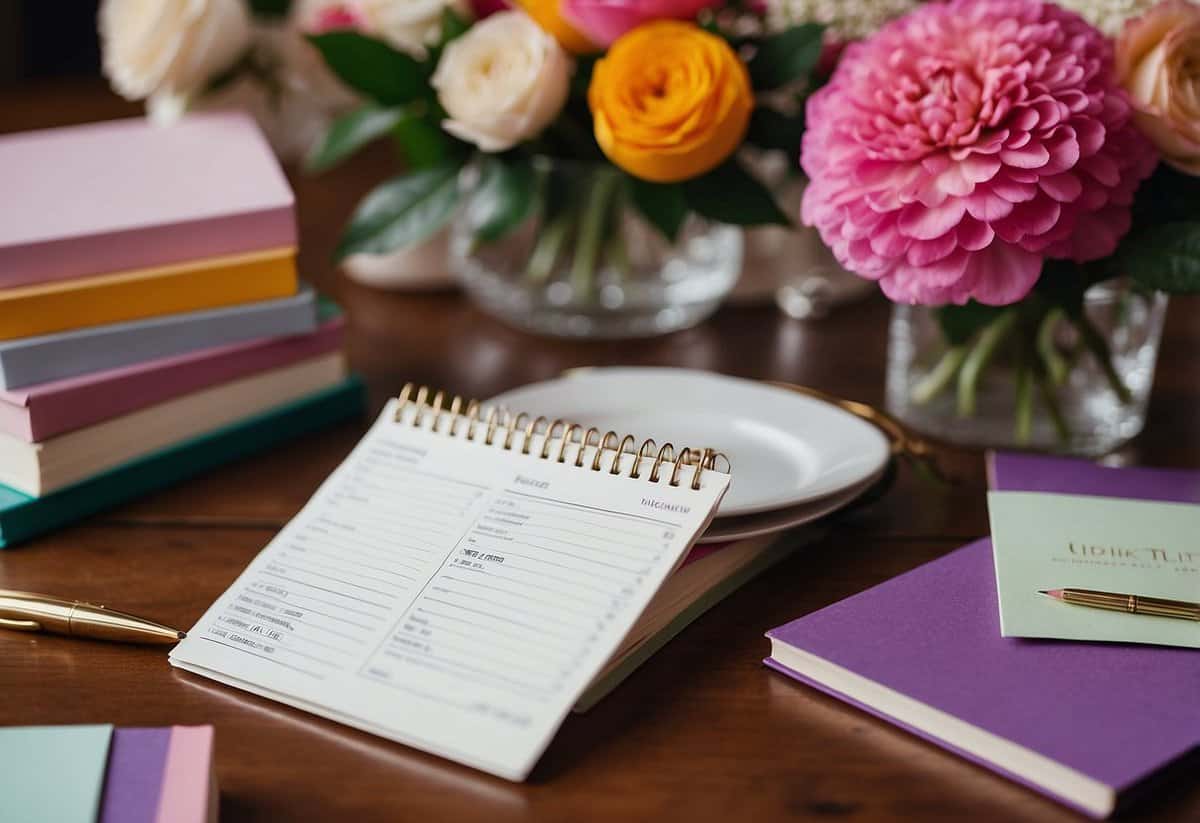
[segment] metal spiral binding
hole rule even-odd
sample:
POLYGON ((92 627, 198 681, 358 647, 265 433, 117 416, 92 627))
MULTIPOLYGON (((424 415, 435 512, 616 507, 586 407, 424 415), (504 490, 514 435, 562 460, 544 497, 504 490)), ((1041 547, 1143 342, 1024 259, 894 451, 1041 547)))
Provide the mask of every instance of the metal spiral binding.
POLYGON ((575 434, 582 433, 573 466, 598 472, 605 470, 602 460, 606 452, 613 452, 606 469, 610 475, 622 474, 622 460, 627 455, 633 458, 628 470, 628 478, 640 479, 643 461, 651 461, 648 482, 658 483, 665 478, 668 485, 678 487, 683 467, 693 467, 690 487, 699 490, 703 471, 716 469, 717 459, 724 460, 727 472, 730 463, 725 455, 710 448, 682 448, 677 457, 673 444, 667 443, 660 447, 653 439, 647 439, 634 449, 637 439, 632 435, 584 427, 566 420, 532 416, 524 412, 514 413, 491 405, 483 416, 483 407, 477 400, 465 400, 460 396, 449 397, 442 391, 431 392, 430 388, 407 383, 399 394, 394 419, 399 424, 410 403, 416 410, 410 425, 420 428, 427 415, 431 418, 430 431, 436 433, 441 430, 443 415, 449 415, 449 422, 444 430, 447 435, 512 450, 544 460, 565 463, 568 446, 575 442, 575 434), (540 452, 531 454, 531 444, 537 435, 545 435, 540 452), (584 463, 585 451, 593 446, 597 449, 589 464, 584 463), (664 464, 671 464, 668 475, 664 474, 664 464), (552 449, 552 441, 558 442, 557 452, 552 449), (460 431, 460 422, 466 425, 460 431))

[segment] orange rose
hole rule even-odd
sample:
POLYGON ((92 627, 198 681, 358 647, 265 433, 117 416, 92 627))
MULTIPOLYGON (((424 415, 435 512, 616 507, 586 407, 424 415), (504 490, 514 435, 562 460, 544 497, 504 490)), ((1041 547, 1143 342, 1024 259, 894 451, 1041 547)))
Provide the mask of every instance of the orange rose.
POLYGON ((1185 173, 1200 176, 1200 7, 1184 0, 1168 0, 1157 5, 1143 16, 1127 23, 1116 44, 1116 66, 1119 79, 1134 101, 1137 124, 1162 153, 1165 161, 1185 173))
POLYGON ((595 66, 588 94, 597 142, 612 162, 636 177, 655 182, 677 182, 697 177, 721 164, 741 145, 755 101, 746 67, 725 41, 691 23, 664 20, 647 23, 622 36, 595 66))
POLYGON ((594 53, 601 50, 563 17, 561 11, 561 0, 514 0, 514 4, 523 10, 545 31, 552 35, 566 51, 579 55, 594 53))

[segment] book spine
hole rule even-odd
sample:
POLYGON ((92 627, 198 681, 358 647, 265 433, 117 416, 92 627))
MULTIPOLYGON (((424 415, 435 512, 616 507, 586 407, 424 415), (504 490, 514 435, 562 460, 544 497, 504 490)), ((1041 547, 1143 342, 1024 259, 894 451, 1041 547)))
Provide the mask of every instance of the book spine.
POLYGON ((241 257, 229 257, 183 266, 177 270, 148 270, 38 286, 0 290, 0 340, 8 340, 150 317, 154 317, 284 297, 296 293, 295 249, 281 250, 241 257))
POLYGON ((6 548, 85 517, 171 485, 223 464, 264 451, 280 443, 361 414, 365 406, 365 391, 360 378, 351 377, 334 388, 159 452, 79 483, 0 514, 0 548, 6 548))
POLYGON ((312 292, 307 290, 294 297, 246 306, 190 313, 170 318, 157 318, 0 343, 0 389, 15 389, 120 367, 159 358, 257 339, 287 336, 310 332, 316 328, 316 306, 312 292))
POLYGON ((0 248, 0 289, 60 281, 157 266, 165 266, 203 258, 256 252, 266 249, 298 245, 293 204, 281 204, 273 207, 205 218, 31 243, 0 248))
POLYGON ((339 319, 331 321, 309 334, 199 351, 188 355, 149 361, 136 372, 129 369, 100 373, 95 376, 111 378, 76 384, 55 392, 30 394, 28 405, 30 437, 6 427, 5 410, 7 405, 0 394, 0 428, 30 442, 36 442, 102 422, 195 392, 340 350, 343 344, 343 322, 339 319))
POLYGON ((193 263, 173 269, 155 269, 0 291, 0 340, 8 340, 118 322, 253 302, 296 294, 298 284, 293 249, 288 248, 259 254, 229 257, 193 263))

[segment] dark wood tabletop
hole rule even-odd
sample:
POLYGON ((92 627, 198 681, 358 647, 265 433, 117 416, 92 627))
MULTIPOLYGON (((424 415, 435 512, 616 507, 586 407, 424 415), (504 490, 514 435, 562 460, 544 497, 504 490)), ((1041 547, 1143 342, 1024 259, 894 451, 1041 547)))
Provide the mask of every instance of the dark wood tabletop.
MULTIPOLYGON (((0 632, 0 725, 109 722, 121 725, 213 724, 224 823, 306 821, 675 819, 680 821, 781 819, 865 821, 1068 821, 1081 819, 1072 812, 916 738, 764 668, 765 630, 888 579, 987 533, 981 456, 967 453, 949 457, 962 482, 942 490, 902 470, 892 492, 721 603, 672 641, 591 712, 568 719, 526 784, 511 783, 170 668, 162 650, 0 632)), ((358 197, 389 171, 390 157, 377 151, 325 177, 293 176, 299 199, 303 274, 341 302, 348 314, 350 364, 368 381, 373 412, 408 380, 482 398, 583 365, 642 364, 686 366, 754 378, 793 381, 875 404, 882 401, 888 305, 878 298, 845 308, 823 321, 803 322, 784 318, 772 306, 726 308, 700 327, 652 341, 577 344, 538 338, 507 329, 452 293, 419 296, 371 291, 344 280, 328 262, 338 231, 358 197)), ((284 446, 0 554, 0 586, 91 599, 188 628, 304 502, 364 432, 365 419, 284 446)), ((1200 467, 1200 300, 1176 299, 1171 307, 1146 431, 1122 456, 1149 465, 1200 467)), ((0 94, 0 132, 52 126, 137 113, 93 82, 28 87, 0 94)), ((1130 820, 1200 821, 1200 781, 1183 778, 1128 816, 1130 820)), ((80 196, 104 197, 81 181, 80 196)))

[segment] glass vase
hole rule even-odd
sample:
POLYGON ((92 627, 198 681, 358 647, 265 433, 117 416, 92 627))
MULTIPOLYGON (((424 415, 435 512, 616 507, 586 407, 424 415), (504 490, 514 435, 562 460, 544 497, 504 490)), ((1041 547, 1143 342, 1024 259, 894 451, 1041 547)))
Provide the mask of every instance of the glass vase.
POLYGON ((1166 295, 1135 290, 1123 279, 1095 285, 1084 294, 1081 316, 1072 318, 1060 309, 1016 305, 966 340, 952 346, 934 308, 898 304, 893 311, 889 337, 886 400, 888 410, 918 431, 961 445, 1039 450, 1093 457, 1115 450, 1140 432, 1144 424, 1167 304, 1166 295))
MULTIPOLYGON (((788 316, 800 319, 820 319, 840 307, 878 291, 877 284, 846 271, 836 260, 815 229, 798 223, 791 226, 766 226, 750 228, 745 231, 745 250, 742 275, 730 302, 748 303, 773 301, 788 316)), ((799 216, 807 179, 797 173, 795 156, 784 151, 762 151, 746 147, 738 153, 743 164, 768 186, 785 213, 795 218, 799 216)))
POLYGON ((548 161, 539 164, 539 205, 521 225, 494 242, 480 242, 469 205, 452 225, 450 263, 465 291, 481 308, 511 325, 537 333, 563 337, 610 339, 659 335, 696 325, 713 313, 735 285, 742 265, 743 240, 741 229, 688 216, 671 242, 631 206, 623 177, 611 166, 594 166, 548 161))

